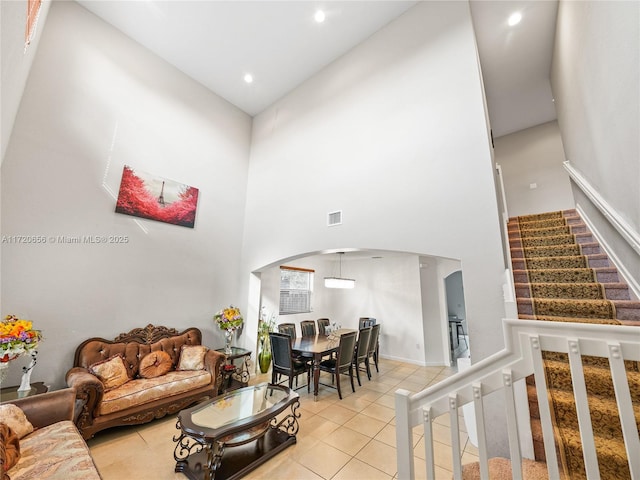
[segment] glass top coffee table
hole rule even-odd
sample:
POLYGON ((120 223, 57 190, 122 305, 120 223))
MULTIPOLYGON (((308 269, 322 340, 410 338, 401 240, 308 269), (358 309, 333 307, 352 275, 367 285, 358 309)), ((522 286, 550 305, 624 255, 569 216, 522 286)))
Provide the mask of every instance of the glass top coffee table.
POLYGON ((179 432, 173 439, 176 444, 174 451, 176 463, 175 471, 183 473, 192 480, 230 480, 240 478, 248 473, 289 446, 296 443, 296 436, 299 427, 297 419, 301 416, 297 411, 300 405, 298 394, 285 387, 263 383, 255 386, 245 387, 217 397, 180 412, 176 426, 179 432), (276 417, 289 409, 287 415, 276 417))

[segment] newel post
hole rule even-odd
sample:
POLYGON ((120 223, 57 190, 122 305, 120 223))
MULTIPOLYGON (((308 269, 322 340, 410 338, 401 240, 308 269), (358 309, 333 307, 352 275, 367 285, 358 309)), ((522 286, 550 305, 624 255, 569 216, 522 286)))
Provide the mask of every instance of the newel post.
POLYGON ((412 432, 412 426, 410 422, 410 398, 411 392, 403 389, 398 389, 395 393, 396 427, 397 466, 399 480, 412 480, 415 478, 414 473, 412 432))

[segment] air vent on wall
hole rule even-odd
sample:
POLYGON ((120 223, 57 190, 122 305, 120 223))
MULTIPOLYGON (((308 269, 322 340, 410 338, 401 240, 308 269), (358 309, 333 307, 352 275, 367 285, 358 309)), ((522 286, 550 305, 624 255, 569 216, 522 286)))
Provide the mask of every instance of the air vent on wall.
POLYGON ((329 212, 327 218, 327 225, 329 226, 333 226, 342 224, 342 211, 336 211, 332 212, 329 212))

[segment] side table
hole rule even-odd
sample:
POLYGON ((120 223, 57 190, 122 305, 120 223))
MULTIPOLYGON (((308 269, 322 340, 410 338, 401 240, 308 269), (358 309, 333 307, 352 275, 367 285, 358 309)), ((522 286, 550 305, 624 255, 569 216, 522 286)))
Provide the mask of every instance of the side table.
POLYGON ((18 392, 19 385, 0 388, 0 402, 14 400, 25 397, 45 393, 49 391, 49 387, 42 382, 31 383, 31 389, 28 391, 24 391, 18 392))
POLYGON ((216 351, 226 355, 226 360, 225 364, 221 370, 221 381, 219 394, 247 386, 250 378, 249 364, 252 351, 238 347, 231 347, 233 353, 227 354, 224 348, 216 349, 216 351), (235 361, 239 359, 240 363, 236 366, 235 361))

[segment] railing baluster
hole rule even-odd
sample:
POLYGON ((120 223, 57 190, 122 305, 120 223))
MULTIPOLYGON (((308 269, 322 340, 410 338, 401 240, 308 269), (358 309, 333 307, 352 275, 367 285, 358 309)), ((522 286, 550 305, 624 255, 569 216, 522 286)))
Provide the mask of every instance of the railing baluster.
POLYGON ((451 394, 449 397, 449 410, 450 422, 451 444, 452 449, 453 475, 455 480, 461 480, 462 476, 461 461, 460 436, 459 431, 458 402, 457 394, 451 394))
POLYGON ((505 396, 505 403, 507 427, 512 470, 513 480, 522 480, 522 465, 518 431, 516 414, 515 399, 513 388, 513 380, 511 370, 503 370, 503 381, 505 396))
POLYGON ((617 343, 610 342, 608 345, 609 351, 609 361, 620 419, 622 427, 626 451, 631 474, 631 478, 640 478, 640 441, 635 419, 624 361, 621 354, 622 350, 621 345, 617 343))
POLYGON ((587 478, 591 480, 600 480, 599 470, 588 401, 579 343, 574 337, 567 340, 568 346, 568 353, 572 380, 573 390, 583 452, 583 456, 587 478))
POLYGON ((474 401, 474 407, 478 444, 481 480, 489 480, 488 461, 488 456, 486 440, 486 433, 484 419, 484 409, 481 383, 475 383, 472 388, 474 401))
POLYGON ((414 472, 413 453, 412 425, 410 421, 410 391, 403 389, 397 389, 395 396, 396 422, 396 437, 397 457, 398 479, 403 480, 414 480, 415 476, 414 472))
POLYGON ((548 472, 550 479, 556 479, 560 477, 556 452, 553 428, 549 404, 548 395, 540 342, 538 335, 529 335, 529 343, 534 371, 535 384, 537 395, 539 412, 543 434, 544 449, 548 472))
POLYGON ((432 424, 433 419, 431 413, 431 407, 423 407, 423 414, 424 438, 426 468, 427 472, 427 479, 431 480, 435 478, 435 465, 434 444, 432 424))

